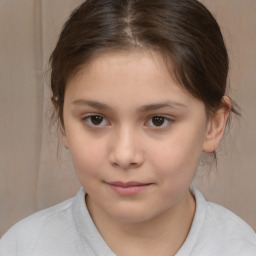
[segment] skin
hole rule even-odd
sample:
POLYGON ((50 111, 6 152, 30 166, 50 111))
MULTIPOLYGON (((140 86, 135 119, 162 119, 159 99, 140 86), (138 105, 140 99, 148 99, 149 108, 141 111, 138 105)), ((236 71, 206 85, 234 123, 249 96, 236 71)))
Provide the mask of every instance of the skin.
POLYGON ((73 78, 68 81, 64 101, 64 126, 62 130, 64 146, 70 150, 77 176, 87 193, 86 198, 86 204, 97 228, 111 249, 118 255, 174 255, 182 245, 186 238, 192 223, 195 210, 195 201, 189 190, 190 185, 195 175, 202 151, 211 152, 218 146, 224 131, 230 105, 228 98, 224 99, 229 107, 221 108, 208 119, 203 102, 190 95, 175 82, 160 55, 148 50, 127 52, 107 52, 95 57, 80 70, 73 78), (129 195, 123 195, 115 191, 109 183, 116 182, 139 182, 143 184, 143 189, 136 193, 129 195))

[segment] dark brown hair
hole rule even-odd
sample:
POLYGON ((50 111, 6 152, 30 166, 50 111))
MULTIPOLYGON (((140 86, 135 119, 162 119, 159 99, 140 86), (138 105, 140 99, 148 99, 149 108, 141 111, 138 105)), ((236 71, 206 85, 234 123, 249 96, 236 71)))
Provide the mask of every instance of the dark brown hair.
MULTIPOLYGON (((65 88, 68 80, 86 63, 96 54, 109 49, 130 50, 137 48, 151 49, 157 51, 170 62, 173 68, 172 72, 179 83, 183 87, 192 95, 204 102, 208 115, 216 110, 223 104, 222 99, 226 92, 229 63, 228 55, 220 29, 214 17, 202 4, 195 0, 160 0, 156 1, 140 0, 87 0, 73 12, 65 24, 61 33, 55 49, 50 57, 51 73, 51 86, 54 102, 60 122, 64 127, 63 110, 65 88)), ((232 106, 231 111, 238 114, 237 110, 232 106)))

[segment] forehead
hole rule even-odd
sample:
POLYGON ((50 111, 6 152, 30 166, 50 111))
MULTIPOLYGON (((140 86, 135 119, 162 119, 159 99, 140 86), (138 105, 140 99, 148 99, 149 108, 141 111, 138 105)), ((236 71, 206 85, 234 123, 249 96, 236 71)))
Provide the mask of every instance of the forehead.
POLYGON ((65 98, 70 98, 87 97, 98 98, 104 100, 109 99, 113 105, 117 98, 122 100, 122 105, 126 102, 132 102, 137 105, 141 102, 141 105, 156 101, 179 101, 188 104, 196 99, 192 96, 182 87, 175 80, 170 67, 160 53, 150 50, 135 50, 131 51, 108 51, 98 55, 85 64, 73 78, 68 81, 67 85, 65 98))
POLYGON ((94 54, 85 64, 81 66, 79 70, 75 75, 76 79, 86 74, 96 73, 99 71, 103 74, 106 70, 110 75, 109 71, 114 72, 119 72, 123 71, 129 74, 128 71, 149 71, 153 71, 155 75, 157 71, 162 70, 163 72, 167 72, 168 76, 173 74, 167 69, 171 68, 171 63, 169 60, 168 65, 161 53, 156 51, 144 48, 133 48, 135 49, 125 50, 120 49, 114 50, 108 49, 98 53, 94 54), (139 65, 143 63, 143 66, 139 65), (125 68, 126 70, 122 69, 125 68))

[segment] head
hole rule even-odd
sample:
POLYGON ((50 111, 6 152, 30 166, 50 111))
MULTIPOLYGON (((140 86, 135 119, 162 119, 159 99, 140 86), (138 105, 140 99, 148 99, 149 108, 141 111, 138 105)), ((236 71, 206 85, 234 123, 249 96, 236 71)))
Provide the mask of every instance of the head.
MULTIPOLYGON (((88 0, 74 11, 62 30, 56 47, 50 58, 52 70, 51 78, 52 98, 61 127, 65 146, 70 149, 74 164, 81 182, 86 185, 90 180, 91 175, 90 171, 84 175, 83 168, 91 169, 89 155, 91 159, 97 159, 97 155, 109 157, 109 163, 114 169, 118 168, 123 170, 140 168, 145 161, 142 148, 156 147, 149 153, 155 158, 159 157, 160 162, 166 163, 162 170, 164 181, 167 169, 172 167, 176 170, 168 175, 179 182, 182 178, 178 172, 179 168, 184 169, 184 176, 189 178, 177 185, 183 189, 173 189, 174 196, 170 204, 184 194, 194 176, 201 152, 214 153, 222 137, 230 111, 236 112, 226 94, 229 63, 226 49, 220 29, 216 21, 209 11, 201 4, 195 0, 163 0, 157 1, 135 0, 88 0), (153 102, 153 95, 158 95, 160 100, 169 95, 171 104, 186 105, 187 109, 191 108, 190 115, 186 115, 185 110, 178 115, 177 120, 183 116, 195 117, 189 125, 185 126, 187 119, 183 123, 183 128, 179 130, 174 137, 164 138, 163 134, 153 134, 150 139, 145 135, 136 132, 132 128, 132 111, 153 102), (75 101, 78 106, 82 102, 87 104, 87 116, 83 118, 83 122, 90 123, 90 127, 98 124, 101 128, 94 134, 88 132, 85 140, 79 138, 79 124, 73 129, 70 107, 75 101), (130 151, 124 156, 117 154, 134 142, 138 150, 138 155, 133 155, 130 151), (102 99, 87 103, 87 93, 94 96, 101 95, 102 99), (92 113, 101 111, 102 115, 91 118, 88 114, 88 104, 92 113), (113 133, 108 133, 109 126, 118 127, 113 133), (191 162, 183 163, 188 155, 193 155, 191 162), (187 176, 185 170, 189 165, 192 169, 187 176), (180 145, 176 151, 167 146, 180 145), (87 157, 82 155, 83 150, 87 153, 87 157), (157 88, 158 77, 161 82, 157 88), (194 145, 199 147, 193 152, 194 145), (180 160, 174 163, 172 158, 180 160), (124 84, 120 75, 123 74, 124 84), (106 145, 103 150, 101 143, 106 145), (167 158, 172 155, 170 162, 167 158), (128 117, 121 120, 121 116, 128 117), (167 86, 169 78, 170 87, 167 86), (190 136, 184 135, 191 132, 190 136), (199 146, 195 141, 200 141, 199 146), (135 157, 132 161, 129 157, 135 157), (121 111, 114 112, 113 109, 121 111), (83 142, 78 145, 79 140, 83 142), (104 98, 105 102, 100 101, 104 98)), ((165 126, 165 122, 171 122, 171 118, 157 115, 154 119, 147 120, 146 124, 165 126)), ((112 182, 114 172, 103 177, 104 182, 112 182)), ((154 176, 145 178, 142 173, 139 179, 149 182, 154 181, 154 176)), ((149 161, 153 166, 157 161, 149 161)), ((171 185, 166 182, 165 189, 171 185)), ((119 179, 128 180, 128 176, 119 179)), ((106 166, 104 160, 101 165, 106 166)))
MULTIPOLYGON (((93 0, 87 0, 74 11, 64 26, 55 49, 50 57, 50 64, 52 69, 51 78, 52 100, 54 104, 58 119, 64 128, 63 111, 64 99, 67 81, 77 74, 80 69, 94 57, 105 51, 116 50, 132 51, 138 49, 148 49, 156 51, 162 56, 178 84, 189 93, 204 103, 208 117, 225 104, 223 97, 227 90, 227 80, 229 68, 229 61, 227 52, 219 26, 213 16, 202 4, 195 0, 189 0, 137 1, 133 0, 121 1, 105 0, 101 1, 93 0)), ((230 112, 237 112, 232 104, 230 112)))

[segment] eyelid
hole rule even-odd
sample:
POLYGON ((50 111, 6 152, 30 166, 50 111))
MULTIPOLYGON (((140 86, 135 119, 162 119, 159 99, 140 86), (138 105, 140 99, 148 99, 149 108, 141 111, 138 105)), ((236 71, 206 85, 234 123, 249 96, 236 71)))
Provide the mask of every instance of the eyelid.
POLYGON ((173 118, 165 116, 166 115, 159 114, 156 114, 152 115, 149 117, 147 122, 146 122, 146 126, 148 126, 152 127, 156 129, 163 129, 169 126, 170 126, 170 124, 174 121, 173 118), (168 123, 162 126, 148 125, 147 124, 150 120, 153 120, 151 119, 155 117, 160 117, 164 118, 164 120, 168 122, 168 123))
MULTIPOLYGON (((165 114, 152 114, 152 115, 148 117, 146 122, 145 125, 146 126, 156 129, 163 129, 169 126, 174 120, 172 117, 164 115, 165 114), (164 122, 165 124, 158 126, 153 124, 151 125, 147 124, 155 117, 160 117, 164 118, 164 122), (167 124, 166 122, 167 120, 167 124)), ((90 127, 97 128, 109 126, 111 123, 104 115, 96 113, 88 113, 81 118, 84 123, 90 127), (98 116, 103 118, 103 124, 101 123, 97 125, 98 124, 94 124, 90 121, 89 121, 91 117, 96 117, 94 116, 98 116)))
POLYGON ((110 123, 102 114, 92 113, 85 115, 82 117, 82 121, 85 122, 88 126, 93 127, 101 127, 108 126, 110 123), (107 121, 108 124, 103 124, 95 125, 88 121, 89 119, 89 118, 97 116, 104 118, 102 119, 106 121, 107 121))

